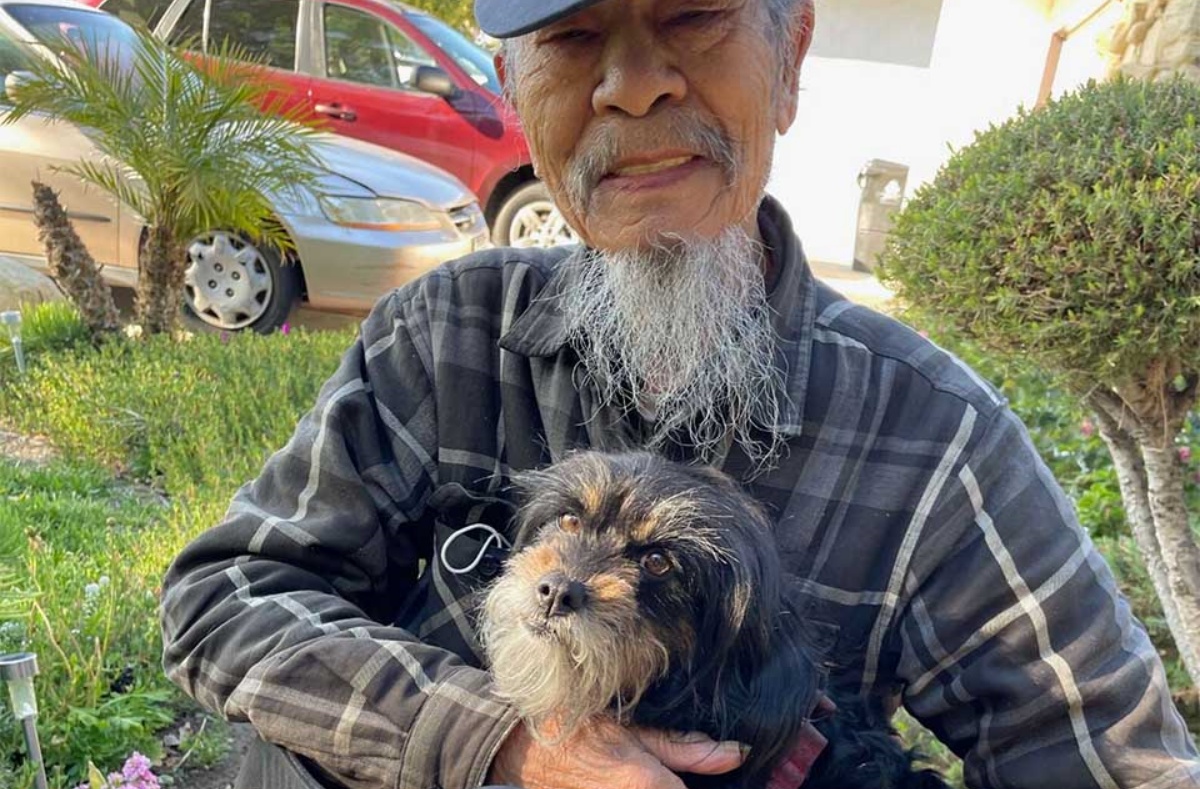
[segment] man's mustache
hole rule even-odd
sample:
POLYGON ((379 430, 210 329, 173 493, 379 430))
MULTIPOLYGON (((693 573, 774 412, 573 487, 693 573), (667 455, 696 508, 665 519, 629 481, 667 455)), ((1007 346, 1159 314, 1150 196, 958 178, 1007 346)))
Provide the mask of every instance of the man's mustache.
POLYGON ((590 193, 606 175, 612 173, 624 158, 655 150, 685 150, 712 161, 721 168, 728 184, 734 180, 738 167, 737 149, 730 137, 721 126, 692 110, 676 110, 657 119, 632 122, 625 121, 608 123, 595 127, 580 142, 567 168, 567 187, 573 201, 584 206, 590 193))

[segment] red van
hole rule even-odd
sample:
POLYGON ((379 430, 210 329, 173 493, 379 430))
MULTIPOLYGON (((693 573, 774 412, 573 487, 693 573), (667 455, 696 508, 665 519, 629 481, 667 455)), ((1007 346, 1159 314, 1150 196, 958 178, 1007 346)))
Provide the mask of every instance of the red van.
POLYGON ((544 246, 575 242, 574 234, 558 214, 546 189, 534 177, 528 148, 516 116, 503 99, 491 55, 438 18, 394 0, 86 0, 124 20, 150 28, 160 37, 175 42, 199 40, 205 48, 229 40, 277 70, 279 88, 290 105, 303 104, 334 132, 404 152, 449 171, 476 193, 497 245, 544 246))

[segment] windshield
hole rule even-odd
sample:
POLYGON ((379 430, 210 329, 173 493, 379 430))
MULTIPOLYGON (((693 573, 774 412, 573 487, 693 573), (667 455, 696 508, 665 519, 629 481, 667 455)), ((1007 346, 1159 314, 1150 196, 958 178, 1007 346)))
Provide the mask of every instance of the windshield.
POLYGON ((8 14, 33 36, 34 40, 53 49, 63 43, 68 42, 89 52, 101 53, 110 58, 114 57, 123 66, 130 66, 139 42, 134 31, 123 22, 105 13, 52 5, 9 5, 4 8, 8 14))
POLYGON ((477 46, 456 30, 435 17, 417 13, 409 13, 406 18, 410 21, 456 62, 473 80, 496 95, 501 94, 501 86, 490 54, 477 46))

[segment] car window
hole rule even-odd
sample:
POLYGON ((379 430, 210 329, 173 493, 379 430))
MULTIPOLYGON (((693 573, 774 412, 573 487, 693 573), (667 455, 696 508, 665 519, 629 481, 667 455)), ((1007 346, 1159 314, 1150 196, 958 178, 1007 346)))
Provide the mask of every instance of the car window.
POLYGON ((109 60, 125 73, 131 69, 138 42, 137 35, 131 27, 115 17, 88 8, 53 4, 10 4, 4 8, 10 16, 39 42, 51 48, 67 44, 105 60, 109 60))
POLYGON ((371 15, 343 6, 329 4, 324 7, 325 55, 326 76, 361 84, 398 89, 415 89, 418 66, 436 66, 436 60, 410 38, 397 28, 371 15))
POLYGON ((492 55, 474 44, 459 32, 436 17, 419 13, 408 13, 405 18, 432 40, 434 44, 447 54, 477 83, 498 96, 501 92, 501 85, 494 66, 492 55))
POLYGON ((153 29, 171 4, 171 0, 107 0, 98 7, 106 12, 114 15, 131 25, 153 29))
MULTIPOLYGON (((295 64, 299 4, 298 0, 209 0, 209 22, 206 49, 210 51, 227 43, 243 49, 250 57, 271 67, 294 70, 295 64)), ((205 0, 192 0, 171 31, 170 40, 175 44, 201 40, 204 32, 205 0)))

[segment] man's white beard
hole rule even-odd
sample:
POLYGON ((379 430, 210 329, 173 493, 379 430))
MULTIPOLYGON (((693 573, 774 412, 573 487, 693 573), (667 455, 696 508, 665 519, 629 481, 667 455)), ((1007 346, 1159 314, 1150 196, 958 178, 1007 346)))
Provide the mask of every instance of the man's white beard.
POLYGON ((765 467, 777 454, 783 442, 773 429, 779 417, 782 375, 775 363, 776 340, 765 293, 761 248, 743 229, 729 229, 713 240, 670 239, 648 250, 607 253, 594 250, 570 259, 575 271, 563 303, 570 339, 606 404, 628 407, 639 406, 653 413, 653 431, 645 448, 657 450, 672 438, 695 447, 698 458, 710 463, 718 459, 729 439, 737 441, 756 466, 765 467), (756 438, 753 428, 765 431, 756 438))

